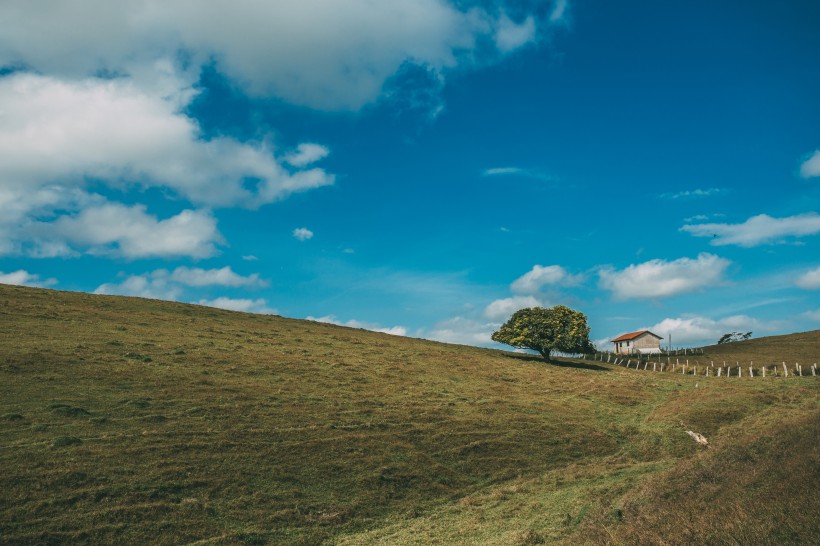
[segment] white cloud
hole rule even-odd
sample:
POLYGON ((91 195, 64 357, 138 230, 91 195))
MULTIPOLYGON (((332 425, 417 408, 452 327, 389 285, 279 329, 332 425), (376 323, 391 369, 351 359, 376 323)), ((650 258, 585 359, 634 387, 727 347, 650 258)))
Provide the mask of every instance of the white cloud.
POLYGON ((108 80, 92 78, 69 82, 46 76, 18 73, 0 78, 0 103, 4 106, 0 120, 0 187, 8 191, 32 190, 48 185, 83 187, 89 177, 117 188, 134 186, 167 188, 195 203, 213 206, 236 206, 255 207, 284 198, 293 193, 331 184, 334 178, 320 169, 290 171, 277 162, 269 145, 264 143, 248 144, 224 137, 202 141, 197 123, 178 111, 193 95, 177 80, 176 95, 168 96, 148 93, 127 78, 108 80), (259 180, 254 188, 246 188, 245 179, 259 180), (181 94, 186 97, 181 105, 176 97, 181 94))
POLYGON ((146 213, 144 205, 127 206, 115 203, 90 206, 74 216, 62 216, 52 223, 33 224, 29 232, 36 235, 34 255, 43 256, 63 256, 72 254, 74 249, 80 249, 90 254, 120 256, 131 259, 155 257, 165 258, 186 256, 196 258, 210 257, 217 253, 216 245, 223 241, 217 229, 215 218, 207 211, 184 210, 175 216, 162 220, 146 213))
POLYGON ((675 199, 698 198, 711 196, 726 191, 720 188, 709 188, 707 189, 702 189, 688 190, 675 193, 665 193, 660 195, 661 198, 670 199, 675 199))
MULTIPOLYGON (((139 275, 130 275, 126 277, 119 283, 106 283, 98 287, 94 292, 100 294, 112 294, 143 297, 176 301, 180 299, 187 288, 199 288, 210 286, 253 288, 263 287, 268 284, 255 273, 248 276, 242 276, 233 272, 229 266, 217 269, 189 268, 181 265, 172 271, 165 269, 159 269, 139 275)), ((235 305, 243 305, 245 301, 256 302, 260 300, 241 300, 235 305)), ((232 301, 227 298, 219 298, 213 302, 232 301)), ((230 309, 239 310, 246 310, 237 308, 230 309)), ((210 305, 217 307, 221 305, 210 305)))
POLYGON ((687 218, 683 221, 688 222, 704 221, 709 219, 710 218, 706 215, 700 214, 687 218))
POLYGON ((267 286, 267 282, 259 278, 259 275, 255 273, 248 276, 242 276, 236 273, 228 266, 218 269, 212 269, 190 268, 183 266, 175 268, 171 276, 172 280, 181 284, 192 287, 215 286, 238 287, 262 287, 267 286))
POLYGON ((437 323, 430 331, 420 333, 423 338, 449 343, 477 346, 488 346, 494 343, 491 338, 492 334, 500 325, 498 324, 481 322, 462 317, 456 317, 437 323))
POLYGON ((710 244, 715 246, 734 245, 745 247, 752 247, 764 244, 784 243, 787 238, 808 236, 820 233, 820 217, 817 213, 811 212, 783 218, 774 218, 765 214, 755 216, 740 224, 733 224, 717 223, 685 225, 680 229, 697 237, 711 237, 710 244))
POLYGON ((182 292, 182 288, 171 280, 169 272, 163 268, 143 275, 133 275, 125 277, 123 281, 116 283, 105 283, 96 288, 94 294, 100 294, 131 296, 174 301, 178 300, 182 292))
MULTIPOLYGON (((393 0, 384 3, 367 0, 302 0, 298 2, 227 2, 179 0, 174 2, 79 0, 68 5, 56 1, 33 3, 22 0, 7 0, 0 5, 0 66, 24 65, 41 72, 73 77, 85 76, 101 69, 116 73, 132 73, 159 56, 185 51, 193 68, 214 61, 222 73, 254 95, 278 96, 292 103, 323 109, 358 109, 378 98, 387 80, 409 61, 439 72, 495 59, 534 39, 536 21, 528 14, 518 26, 502 15, 495 16, 481 8, 459 9, 446 0, 393 0), (485 51, 480 47, 490 39, 497 43, 497 51, 485 51)), ((557 22, 564 10, 564 2, 559 1, 549 18, 557 22)))
POLYGON ((506 321, 512 314, 519 310, 534 307, 547 307, 538 299, 530 294, 525 296, 517 296, 495 300, 488 305, 484 311, 484 316, 491 320, 502 320, 506 321))
POLYGON ((542 288, 547 285, 572 285, 577 284, 582 280, 582 276, 571 275, 562 267, 558 265, 545 266, 535 265, 531 270, 516 280, 511 285, 511 291, 522 294, 535 294, 542 288))
POLYGON ((553 181, 555 178, 550 175, 537 170, 529 169, 518 167, 499 167, 495 168, 490 168, 486 169, 482 172, 482 176, 486 177, 505 176, 516 176, 529 178, 544 181, 553 181))
POLYGON ((484 176, 513 175, 522 174, 526 174, 527 170, 517 167, 501 167, 497 168, 493 168, 485 169, 482 174, 484 176))
POLYGON ((315 235, 312 231, 306 228, 295 228, 292 233, 294 238, 300 241, 305 241, 310 239, 315 235))
POLYGON ((817 150, 812 154, 801 164, 800 171, 801 176, 804 178, 820 177, 820 150, 817 150))
POLYGON ((302 167, 316 162, 324 158, 329 154, 329 150, 325 147, 317 144, 307 143, 299 144, 297 149, 285 156, 284 160, 289 164, 296 167, 302 167))
POLYGON ((328 315, 320 317, 307 316, 305 320, 313 321, 366 330, 400 336, 407 336, 407 329, 402 326, 385 327, 372 323, 360 321, 354 319, 343 322, 339 320, 333 315, 328 315))
MULTIPOLYGON (((132 188, 157 187, 202 205, 258 207, 298 192, 332 184, 334 178, 321 169, 296 170, 281 166, 266 143, 246 144, 225 137, 203 142, 196 122, 177 111, 193 96, 174 75, 168 75, 169 86, 147 92, 127 78, 108 80, 90 78, 77 81, 62 81, 52 77, 19 73, 0 78, 0 255, 18 253, 41 257, 74 255, 80 252, 118 255, 130 258, 189 256, 199 258, 214 255, 221 240, 213 214, 206 210, 186 210, 162 220, 148 214, 143 206, 114 203, 88 191, 89 180, 126 192, 132 188), (256 180, 252 188, 246 181, 256 180)), ((302 161, 319 152, 312 147, 302 151, 302 161)))
POLYGON ((746 315, 734 315, 716 320, 701 316, 688 316, 676 318, 667 318, 651 326, 639 328, 638 330, 646 329, 667 339, 671 331, 673 346, 692 345, 704 345, 715 344, 722 335, 735 331, 747 332, 751 331, 756 333, 775 330, 779 325, 773 322, 764 322, 746 315))
POLYGON ((808 271, 799 277, 796 281, 798 287, 808 290, 816 290, 820 289, 820 267, 815 268, 815 269, 808 271))
POLYGON ((51 278, 41 280, 39 275, 30 273, 23 269, 12 272, 6 273, 0 271, 0 284, 14 285, 36 287, 46 287, 56 285, 58 280, 51 278))
POLYGON ((672 261, 661 260, 657 259, 635 265, 631 265, 624 270, 602 269, 599 273, 601 287, 611 291, 617 299, 645 299, 666 297, 694 291, 721 283, 724 272, 731 262, 723 258, 707 253, 700 253, 696 259, 682 258, 672 261))
POLYGON ((514 22, 505 15, 502 15, 497 24, 495 39, 496 47, 502 52, 506 53, 514 50, 534 40, 536 33, 536 26, 534 18, 531 15, 519 24, 514 22))
POLYGON ((257 299, 237 299, 225 297, 219 297, 215 299, 208 300, 203 299, 196 302, 199 305, 218 308, 227 310, 236 311, 259 314, 278 314, 277 310, 268 306, 266 300, 261 298, 257 299))
POLYGON ((820 322, 820 309, 816 309, 816 310, 807 311, 802 314, 803 317, 816 322, 820 322))

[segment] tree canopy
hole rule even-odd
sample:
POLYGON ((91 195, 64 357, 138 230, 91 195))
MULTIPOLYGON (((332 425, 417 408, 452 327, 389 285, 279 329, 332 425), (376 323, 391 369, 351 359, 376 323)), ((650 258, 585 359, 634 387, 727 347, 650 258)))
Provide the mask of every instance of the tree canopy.
POLYGON ((725 334, 718 340, 717 344, 722 344, 751 339, 752 335, 752 332, 741 333, 739 332, 734 332, 725 334))
POLYGON ((580 312, 561 305, 550 308, 535 307, 519 310, 492 335, 492 340, 522 349, 529 349, 539 352, 545 360, 549 360, 552 351, 575 353, 585 352, 594 350, 589 339, 589 329, 586 316, 580 312))

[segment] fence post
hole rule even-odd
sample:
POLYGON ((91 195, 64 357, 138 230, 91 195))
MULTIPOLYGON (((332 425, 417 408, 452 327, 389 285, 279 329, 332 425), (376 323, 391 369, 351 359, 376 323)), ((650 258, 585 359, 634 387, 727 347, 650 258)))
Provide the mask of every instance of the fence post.
POLYGON ((788 377, 788 373, 787 368, 785 362, 783 362, 782 365, 783 365, 784 373, 784 377, 788 377))
POLYGON ((815 362, 812 366, 812 375, 815 376, 816 376, 816 368, 817 364, 815 362))
POLYGON ((762 375, 763 378, 767 377, 766 376, 766 367, 765 365, 761 367, 762 375))
POLYGON ((721 377, 722 369, 722 367, 719 367, 718 370, 717 376, 720 377, 721 377))
POLYGON ((802 376, 802 367, 798 364, 797 363, 799 376, 803 377, 802 376))
POLYGON ((656 365, 658 364, 653 362, 653 372, 656 372, 657 370, 656 365))
POLYGON ((750 377, 752 377, 753 379, 754 375, 753 373, 753 369, 750 365, 749 369, 749 373, 750 377))
POLYGON ((742 377, 742 370, 740 366, 738 364, 738 377, 742 377))

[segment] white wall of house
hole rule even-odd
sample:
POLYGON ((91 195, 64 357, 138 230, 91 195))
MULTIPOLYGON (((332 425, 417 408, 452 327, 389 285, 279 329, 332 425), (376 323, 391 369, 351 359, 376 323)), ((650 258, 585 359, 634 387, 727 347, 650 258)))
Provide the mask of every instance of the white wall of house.
POLYGON ((643 354, 656 354, 660 352, 660 339, 648 333, 644 333, 634 339, 614 342, 615 347, 613 351, 617 354, 632 354, 637 352, 643 354))

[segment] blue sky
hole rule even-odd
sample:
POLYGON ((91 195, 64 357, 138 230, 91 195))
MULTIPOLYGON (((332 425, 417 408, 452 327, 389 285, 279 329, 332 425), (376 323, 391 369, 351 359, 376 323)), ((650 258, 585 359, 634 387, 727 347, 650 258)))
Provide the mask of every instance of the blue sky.
POLYGON ((273 2, 128 2, 126 7, 93 0, 39 4, 10 0, 0 7, 0 282, 106 294, 134 295, 324 321, 443 341, 491 346, 490 334, 518 308, 564 304, 587 313, 596 342, 645 327, 683 347, 713 343, 726 332, 753 331, 756 336, 820 329, 820 5, 813 1, 683 3, 587 1, 308 0, 273 2))

